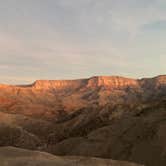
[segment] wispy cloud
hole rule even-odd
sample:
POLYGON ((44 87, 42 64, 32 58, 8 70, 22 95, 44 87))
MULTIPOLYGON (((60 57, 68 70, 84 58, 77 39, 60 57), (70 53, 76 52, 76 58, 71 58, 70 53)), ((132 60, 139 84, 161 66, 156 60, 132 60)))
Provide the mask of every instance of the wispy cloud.
POLYGON ((166 70, 164 63, 166 53, 164 47, 166 40, 164 37, 166 34, 164 28, 160 31, 164 24, 160 24, 160 27, 155 24, 166 21, 166 2, 163 0, 122 0, 102 0, 59 0, 55 1, 51 0, 38 0, 34 1, 30 0, 6 0, 4 1, 0 0, 0 76, 0 82, 10 82, 12 77, 12 82, 18 83, 23 80, 39 79, 73 78, 84 77, 94 75, 108 75, 112 74, 138 77, 146 75, 150 76, 156 74, 164 73, 166 70), (150 31, 150 29, 156 29, 156 32, 150 31))

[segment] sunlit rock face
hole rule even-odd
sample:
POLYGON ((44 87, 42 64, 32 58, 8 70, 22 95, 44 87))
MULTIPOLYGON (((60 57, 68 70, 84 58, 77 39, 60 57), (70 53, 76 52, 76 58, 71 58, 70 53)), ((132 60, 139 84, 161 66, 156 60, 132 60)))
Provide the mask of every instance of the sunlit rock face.
POLYGON ((0 85, 0 109, 5 110, 8 112, 16 113, 20 113, 25 115, 42 118, 55 119, 59 116, 59 113, 67 113, 72 112, 79 109, 87 107, 94 107, 98 106, 104 107, 109 105, 113 106, 120 105, 125 105, 131 107, 137 104, 151 101, 155 100, 159 97, 163 98, 165 96, 166 86, 166 76, 159 76, 154 78, 148 79, 144 79, 138 80, 115 76, 98 76, 87 79, 71 80, 36 80, 33 84, 27 85, 14 86, 10 85, 0 85))
POLYGON ((137 80, 125 78, 124 77, 112 76, 98 76, 87 79, 73 80, 39 80, 35 81, 35 83, 31 86, 35 89, 57 89, 61 90, 68 89, 76 89, 80 88, 85 87, 95 88, 105 86, 103 87, 117 88, 131 86, 139 86, 139 82, 137 80))
POLYGON ((32 84, 32 88, 37 89, 48 89, 63 90, 68 89, 72 90, 81 88, 85 87, 90 88, 104 87, 117 88, 131 86, 139 86, 139 82, 137 80, 131 79, 115 76, 98 76, 87 79, 71 80, 38 80, 33 83, 35 84, 32 84))
POLYGON ((137 80, 131 79, 115 76, 110 77, 108 76, 101 76, 99 77, 93 77, 90 79, 89 79, 87 87, 92 87, 92 88, 96 87, 100 87, 104 86, 102 87, 116 88, 120 88, 130 86, 139 86, 139 82, 137 80))
POLYGON ((34 82, 36 83, 32 84, 32 88, 36 89, 37 90, 43 89, 50 90, 48 89, 63 90, 68 90, 77 89, 82 87, 86 85, 87 80, 86 79, 84 80, 58 80, 60 81, 52 80, 38 80, 34 82))

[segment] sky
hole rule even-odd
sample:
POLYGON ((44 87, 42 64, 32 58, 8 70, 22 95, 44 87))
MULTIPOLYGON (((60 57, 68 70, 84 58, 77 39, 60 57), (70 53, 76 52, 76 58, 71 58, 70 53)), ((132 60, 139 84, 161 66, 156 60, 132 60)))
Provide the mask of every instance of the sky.
POLYGON ((135 78, 148 77, 152 77, 157 75, 166 74, 166 9, 166 0, 0 0, 0 82, 11 84, 30 83, 40 79, 72 79, 83 78, 100 75, 116 75, 135 78))

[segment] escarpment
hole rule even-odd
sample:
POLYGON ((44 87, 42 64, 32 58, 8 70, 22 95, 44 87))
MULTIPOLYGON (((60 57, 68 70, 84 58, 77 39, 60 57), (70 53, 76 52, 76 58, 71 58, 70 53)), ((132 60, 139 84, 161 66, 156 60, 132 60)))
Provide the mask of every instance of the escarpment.
POLYGON ((139 84, 138 80, 131 79, 122 77, 114 76, 95 76, 97 77, 92 77, 88 79, 70 80, 38 80, 33 83, 32 86, 34 89, 59 89, 61 90, 66 89, 70 89, 87 88, 94 88, 101 87, 118 88, 130 86, 139 86, 139 84))
POLYGON ((8 85, 0 85, 0 109, 5 110, 10 113, 21 113, 25 115, 42 118, 49 118, 55 119, 63 114, 69 113, 82 108, 99 106, 104 107, 108 105, 116 106, 121 105, 127 105, 130 107, 136 104, 144 102, 148 102, 153 99, 156 100, 160 96, 161 98, 165 98, 166 84, 166 76, 160 76, 153 78, 146 79, 142 79, 138 80, 115 76, 98 76, 87 79, 71 80, 36 80, 33 84, 27 85, 20 85, 16 86, 8 85))

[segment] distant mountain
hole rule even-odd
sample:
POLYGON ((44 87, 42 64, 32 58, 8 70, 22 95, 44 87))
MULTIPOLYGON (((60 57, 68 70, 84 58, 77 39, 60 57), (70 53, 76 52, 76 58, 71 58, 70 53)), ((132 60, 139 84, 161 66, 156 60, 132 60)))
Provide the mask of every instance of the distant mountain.
POLYGON ((57 155, 63 155, 95 157, 106 158, 117 160, 124 160, 139 163, 148 166, 166 166, 166 146, 165 142, 166 138, 166 74, 152 78, 133 79, 115 76, 104 76, 92 77, 87 79, 71 80, 39 80, 29 85, 0 85, 0 146, 12 146, 35 150, 45 151, 57 155))
POLYGON ((124 105, 128 107, 134 107, 140 103, 144 104, 155 101, 159 99, 165 99, 166 89, 166 75, 148 79, 138 79, 140 80, 126 78, 115 76, 105 76, 93 77, 88 79, 70 80, 59 80, 61 81, 53 80, 39 80, 30 85, 15 86, 9 85, 0 85, 0 109, 6 112, 11 113, 20 113, 29 116, 41 118, 46 119, 56 119, 60 116, 83 108, 94 107, 102 107, 109 106, 113 107, 121 105, 124 105))

